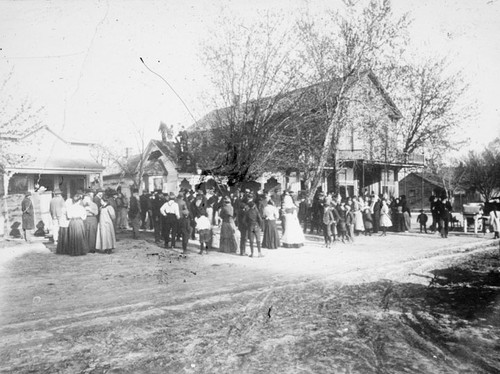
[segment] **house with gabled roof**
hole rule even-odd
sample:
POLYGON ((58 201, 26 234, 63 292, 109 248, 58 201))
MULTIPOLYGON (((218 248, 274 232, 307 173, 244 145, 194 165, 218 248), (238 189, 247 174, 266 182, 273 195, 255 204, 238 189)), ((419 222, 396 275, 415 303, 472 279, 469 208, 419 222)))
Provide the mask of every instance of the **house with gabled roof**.
MULTIPOLYGON (((335 165, 332 157, 325 168, 321 188, 325 191, 335 191, 344 196, 350 196, 369 193, 399 195, 399 174, 404 168, 423 167, 423 155, 404 155, 394 146, 399 140, 395 132, 390 131, 403 116, 373 72, 367 71, 354 77, 350 77, 345 84, 359 102, 348 119, 348 124, 339 139, 335 165), (369 110, 373 112, 370 118, 358 115, 369 110), (363 124, 359 121, 371 121, 363 124)), ((237 115, 249 116, 248 120, 252 120, 253 106, 265 107, 269 97, 259 100, 240 104, 237 100, 235 106, 215 110, 210 112, 188 130, 193 133, 203 133, 213 127, 217 127, 226 118, 238 118, 237 115)), ((287 168, 276 183, 276 172, 271 170, 272 176, 262 175, 258 180, 262 188, 271 184, 271 177, 275 185, 296 191, 308 189, 302 170, 292 167, 287 168)), ((286 99, 283 106, 306 100, 311 92, 328 87, 328 95, 334 96, 339 95, 342 79, 338 79, 338 83, 319 83, 291 91, 283 95, 286 99)), ((273 116, 279 121, 287 117, 286 107, 283 116, 278 108, 273 116)), ((314 108, 314 116, 321 117, 321 108, 314 108)), ((302 115, 295 121, 303 121, 304 126, 309 126, 302 115)), ((309 167, 316 166, 310 163, 309 167)), ((294 149, 290 152, 298 152, 294 149)), ((303 158, 308 159, 307 155, 303 158)))
POLYGON ((200 177, 196 172, 195 165, 180 160, 179 142, 163 140, 151 139, 141 154, 128 155, 116 160, 103 171, 103 182, 105 188, 117 189, 119 186, 125 195, 130 196, 132 188, 137 188, 142 191, 151 192, 158 190, 165 192, 172 192, 177 193, 181 188, 188 189, 194 189, 195 185, 199 183, 200 177))
POLYGON ((5 225, 7 225, 6 232, 14 222, 20 222, 21 213, 20 208, 21 202, 26 192, 31 192, 35 213, 35 222, 43 221, 47 229, 51 224, 48 210, 52 193, 55 189, 59 189, 65 198, 73 195, 79 190, 100 186, 103 166, 96 162, 92 155, 93 143, 67 140, 47 126, 40 126, 25 132, 18 131, 7 134, 0 132, 0 139, 3 153, 0 168, 0 195, 3 199, 1 215, 5 225))

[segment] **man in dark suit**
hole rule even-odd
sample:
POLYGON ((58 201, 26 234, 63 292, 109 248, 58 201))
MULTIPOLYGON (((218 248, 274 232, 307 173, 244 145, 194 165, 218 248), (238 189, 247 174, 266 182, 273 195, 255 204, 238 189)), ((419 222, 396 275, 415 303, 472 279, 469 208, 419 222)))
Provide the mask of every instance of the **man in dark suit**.
POLYGON ((262 220, 259 212, 256 206, 254 201, 248 201, 248 209, 245 213, 245 218, 246 226, 248 233, 248 238, 250 242, 251 253, 249 257, 253 257, 254 253, 254 243, 253 241, 255 237, 258 250, 258 257, 263 257, 261 250, 261 235, 262 220))
POLYGON ((130 221, 132 227, 133 237, 134 239, 138 239, 140 225, 141 223, 141 208, 139 198, 139 192, 136 188, 132 190, 132 195, 130 199, 130 207, 128 211, 128 217, 130 221))
POLYGON ((374 194, 372 198, 373 200, 372 206, 373 214, 373 233, 378 233, 378 232, 380 225, 380 220, 382 203, 381 199, 376 195, 374 194))
POLYGON ((164 196, 161 190, 156 190, 154 193, 154 197, 152 201, 152 216, 154 232, 155 240, 156 243, 160 243, 163 236, 162 233, 163 217, 161 213, 160 214, 160 209, 165 202, 164 196))
POLYGON ((447 196, 443 195, 441 199, 440 203, 438 206, 439 224, 441 228, 440 233, 441 233, 441 237, 446 238, 448 237, 449 225, 449 223, 451 215, 452 207, 450 202, 447 196))

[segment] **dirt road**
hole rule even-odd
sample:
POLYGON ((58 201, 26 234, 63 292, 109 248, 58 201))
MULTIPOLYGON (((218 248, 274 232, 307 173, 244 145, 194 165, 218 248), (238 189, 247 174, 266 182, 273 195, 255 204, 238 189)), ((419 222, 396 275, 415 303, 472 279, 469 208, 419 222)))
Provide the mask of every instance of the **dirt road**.
MULTIPOLYGON (((500 366, 488 359, 479 359, 472 354, 464 360, 459 358, 461 343, 455 346, 456 355, 421 333, 434 323, 423 306, 428 300, 428 283, 437 280, 435 270, 455 266, 474 256, 493 255, 499 242, 484 237, 452 235, 446 240, 437 236, 407 233, 383 237, 358 237, 354 244, 337 244, 332 248, 323 248, 320 237, 308 236, 305 248, 265 251, 265 258, 251 258, 213 252, 206 256, 197 255, 194 241, 190 246, 191 253, 185 259, 176 252, 158 248, 147 234, 144 240, 134 241, 122 235, 114 255, 91 254, 81 257, 57 256, 47 250, 30 252, 4 263, 0 275, 0 358, 0 372, 129 373, 260 373, 278 373, 461 372, 495 372, 500 366)), ((492 352, 499 347, 497 320, 490 320, 492 328, 472 329, 483 346, 489 335, 492 352)), ((453 316, 447 310, 447 321, 456 341, 457 322, 463 316, 453 316)), ((490 294, 488 308, 499 311, 495 292, 492 304, 490 294)))

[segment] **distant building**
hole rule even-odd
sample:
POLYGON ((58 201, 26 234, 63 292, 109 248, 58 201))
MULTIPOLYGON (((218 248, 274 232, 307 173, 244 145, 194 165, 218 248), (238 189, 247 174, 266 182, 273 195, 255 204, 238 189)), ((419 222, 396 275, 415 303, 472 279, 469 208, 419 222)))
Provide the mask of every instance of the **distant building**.
POLYGON ((3 198, 1 213, 7 231, 14 222, 20 222, 21 213, 20 205, 26 191, 32 192, 32 198, 35 210, 35 223, 42 220, 46 227, 50 227, 50 219, 48 215, 49 203, 54 189, 60 189, 65 198, 72 196, 79 190, 100 186, 102 172, 104 167, 96 162, 91 154, 93 144, 84 142, 70 141, 64 139, 45 125, 25 134, 4 136, 0 135, 3 146, 11 152, 10 157, 3 158, 4 164, 0 166, 0 194, 3 198))
MULTIPOLYGON (((445 183, 449 184, 449 180, 443 180, 443 176, 432 173, 411 172, 399 181, 399 189, 400 195, 406 195, 408 204, 411 210, 417 210, 422 209, 427 210, 429 209, 429 199, 431 195, 441 196, 446 193, 445 183)), ((471 202, 478 202, 482 200, 479 194, 471 193, 467 193, 461 190, 448 191, 453 201, 453 210, 456 212, 461 212, 464 204, 471 202)))
POLYGON ((115 189, 121 186, 122 192, 128 196, 132 187, 139 188, 144 191, 151 192, 155 190, 160 190, 164 192, 173 192, 177 193, 181 188, 190 189, 194 189, 195 185, 199 183, 200 177, 196 172, 194 165, 181 165, 179 158, 178 143, 170 141, 151 139, 143 153, 124 157, 114 162, 103 171, 103 179, 104 187, 115 189), (142 172, 142 178, 139 176, 142 172))

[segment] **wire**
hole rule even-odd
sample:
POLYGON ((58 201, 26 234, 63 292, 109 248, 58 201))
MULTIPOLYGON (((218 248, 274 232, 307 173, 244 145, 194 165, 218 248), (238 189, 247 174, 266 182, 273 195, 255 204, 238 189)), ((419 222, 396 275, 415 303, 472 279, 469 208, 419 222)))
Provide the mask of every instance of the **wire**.
POLYGON ((140 60, 147 69, 152 73, 157 76, 167 84, 168 86, 174 93, 182 103, 186 109, 190 116, 191 116, 195 123, 197 123, 197 121, 192 113, 184 101, 180 96, 165 78, 151 69, 144 61, 142 57, 140 57, 140 60))

